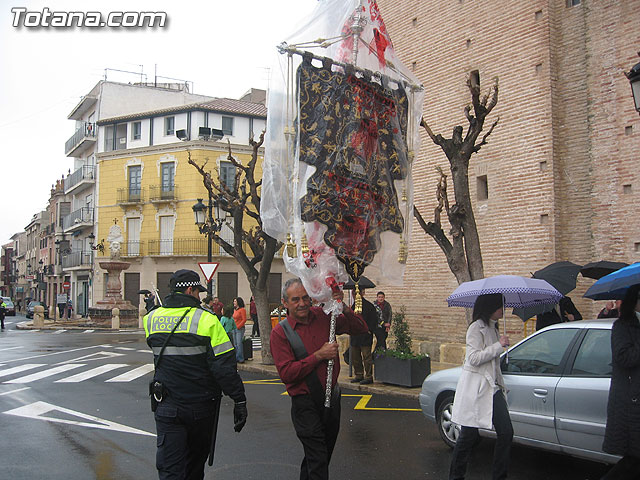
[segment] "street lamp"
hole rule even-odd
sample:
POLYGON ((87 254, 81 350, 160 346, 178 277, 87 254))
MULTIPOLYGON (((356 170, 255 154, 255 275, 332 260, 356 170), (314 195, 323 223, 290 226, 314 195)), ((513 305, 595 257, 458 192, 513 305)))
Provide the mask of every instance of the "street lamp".
POLYGON ((629 72, 625 74, 630 82, 631 87, 635 105, 635 109, 640 113, 640 63, 637 63, 629 72))
MULTIPOLYGON (((207 235, 207 262, 212 263, 212 242, 213 236, 221 230, 225 220, 227 212, 222 207, 222 200, 217 200, 213 201, 211 192, 209 192, 207 207, 199 197, 197 202, 192 208, 194 214, 195 222, 201 234, 207 235), (213 210, 215 206, 216 219, 213 218, 213 210)), ((209 296, 212 296, 212 279, 208 279, 207 292, 209 296)))

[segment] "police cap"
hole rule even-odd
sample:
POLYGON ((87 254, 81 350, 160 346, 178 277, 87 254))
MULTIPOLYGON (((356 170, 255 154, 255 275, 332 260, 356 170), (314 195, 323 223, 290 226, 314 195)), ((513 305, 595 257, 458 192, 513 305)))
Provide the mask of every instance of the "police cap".
POLYGON ((185 290, 189 287, 193 287, 198 289, 201 291, 207 291, 206 287, 202 286, 200 282, 200 278, 198 274, 194 271, 186 269, 182 269, 175 272, 170 279, 169 286, 172 291, 180 291, 185 290))

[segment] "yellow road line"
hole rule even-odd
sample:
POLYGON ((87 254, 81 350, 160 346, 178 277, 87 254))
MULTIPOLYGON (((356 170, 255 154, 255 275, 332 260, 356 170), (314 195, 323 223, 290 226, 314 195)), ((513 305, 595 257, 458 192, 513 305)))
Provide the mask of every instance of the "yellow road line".
POLYGON ((373 395, 357 394, 343 394, 342 397, 361 397, 355 406, 354 410, 382 411, 401 411, 420 412, 422 409, 404 408, 394 408, 372 407, 367 406, 373 395))

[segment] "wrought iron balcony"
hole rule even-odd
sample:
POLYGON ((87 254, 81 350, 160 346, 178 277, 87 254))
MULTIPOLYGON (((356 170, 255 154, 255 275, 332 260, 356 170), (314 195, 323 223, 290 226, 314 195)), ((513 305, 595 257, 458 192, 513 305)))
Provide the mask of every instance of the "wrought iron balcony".
MULTIPOLYGON (((178 238, 163 240, 148 240, 148 246, 147 255, 166 256, 189 256, 187 255, 203 256, 207 256, 207 238, 204 234, 203 236, 194 238, 178 238)), ((212 243, 212 256, 230 256, 214 240, 212 243)), ((243 248, 246 254, 250 254, 250 250, 247 244, 244 244, 243 248)), ((234 244, 231 240, 229 243, 234 244)))
POLYGON ((64 179, 64 190, 66 194, 70 193, 75 190, 80 190, 84 186, 93 185, 95 182, 95 167, 91 165, 92 166, 85 166, 81 167, 64 179))
POLYGON ((72 252, 62 257, 62 267, 65 269, 77 267, 90 267, 92 262, 92 252, 80 251, 72 251, 72 252))
POLYGON ((128 241, 121 244, 121 256, 136 257, 143 256, 144 254, 143 249, 144 245, 144 241, 128 241))
POLYGON ((177 186, 172 184, 170 185, 155 185, 149 187, 149 197, 151 202, 156 203, 169 202, 177 200, 177 186))
POLYGON ((63 219, 63 230, 65 233, 81 229, 85 227, 93 225, 94 213, 94 209, 87 207, 83 207, 62 218, 63 219))
POLYGON ((67 141, 65 144, 65 154, 69 157, 79 156, 87 148, 95 144, 96 140, 96 127, 95 123, 83 122, 81 126, 76 131, 67 141))
POLYGON ((117 190, 117 204, 122 205, 128 205, 135 204, 144 203, 145 199, 145 188, 122 188, 117 190))

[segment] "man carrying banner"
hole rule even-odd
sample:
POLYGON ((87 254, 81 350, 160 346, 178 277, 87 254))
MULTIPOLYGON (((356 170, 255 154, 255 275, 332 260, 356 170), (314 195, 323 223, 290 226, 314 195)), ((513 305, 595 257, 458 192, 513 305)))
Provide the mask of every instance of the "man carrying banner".
MULTIPOLYGON (((291 414, 296 433, 303 446, 305 455, 301 467, 300 480, 325 480, 329 478, 328 467, 339 429, 340 419, 340 393, 337 382, 339 372, 338 343, 329 343, 324 340, 329 338, 330 318, 320 307, 311 307, 312 301, 300 279, 294 278, 286 282, 282 291, 282 303, 288 310, 287 318, 281 322, 272 330, 270 345, 275 365, 292 401, 291 414), (330 409, 324 406, 326 381, 331 381, 333 389, 330 409), (327 362, 334 358, 333 374, 331 379, 327 379, 327 362)), ((368 329, 364 321, 345 305, 341 304, 344 312, 336 318, 336 334, 348 333, 353 334, 365 333, 368 329)), ((342 302, 343 292, 338 289, 333 292, 333 299, 342 302)))

